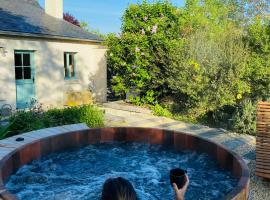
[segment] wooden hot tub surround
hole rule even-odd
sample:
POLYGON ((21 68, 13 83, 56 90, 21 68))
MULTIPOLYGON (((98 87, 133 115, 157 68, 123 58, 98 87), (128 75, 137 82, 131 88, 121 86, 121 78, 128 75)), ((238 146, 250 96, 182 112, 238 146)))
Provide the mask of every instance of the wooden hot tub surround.
POLYGON ((189 150, 206 153, 215 158, 221 167, 231 171, 234 176, 238 179, 238 185, 228 194, 221 199, 226 200, 245 200, 248 198, 249 184, 249 169, 243 160, 236 154, 228 150, 223 146, 201 138, 188 134, 175 131, 149 128, 112 128, 90 129, 82 124, 77 125, 73 125, 46 129, 23 134, 23 135, 18 136, 24 138, 24 141, 18 142, 15 140, 19 137, 13 137, 0 141, 0 197, 5 200, 15 200, 19 199, 15 195, 10 193, 5 187, 5 184, 11 175, 15 173, 20 167, 34 160, 51 153, 62 151, 69 148, 77 148, 91 144, 102 142, 119 141, 142 142, 153 144, 157 144, 175 148, 177 150, 189 150))

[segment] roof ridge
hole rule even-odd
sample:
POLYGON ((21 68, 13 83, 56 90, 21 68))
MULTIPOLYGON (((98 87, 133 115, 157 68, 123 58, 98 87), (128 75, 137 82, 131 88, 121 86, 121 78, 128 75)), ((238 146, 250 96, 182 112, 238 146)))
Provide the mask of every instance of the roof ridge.
POLYGON ((40 5, 37 0, 0 0, 0 34, 1 36, 1 32, 7 33, 7 32, 16 34, 25 33, 25 37, 28 36, 30 37, 31 33, 35 37, 38 35, 46 37, 50 36, 53 38, 59 37, 60 38, 66 38, 84 40, 89 41, 95 41, 99 42, 104 41, 96 34, 91 33, 68 22, 62 19, 58 19, 48 15, 40 5), (2 24, 1 22, 6 22, 2 24))
POLYGON ((39 4, 38 0, 18 0, 20 1, 24 1, 26 3, 33 4, 31 5, 37 6, 41 8, 40 4, 39 4))

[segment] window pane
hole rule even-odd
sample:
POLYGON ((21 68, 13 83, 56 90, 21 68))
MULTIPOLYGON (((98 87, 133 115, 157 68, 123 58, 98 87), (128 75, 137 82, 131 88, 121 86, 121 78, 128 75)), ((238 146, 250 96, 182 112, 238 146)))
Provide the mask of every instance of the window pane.
POLYGON ((74 65, 71 65, 70 68, 71 77, 75 77, 75 70, 74 65))
POLYGON ((71 77, 75 77, 75 73, 74 58, 74 54, 71 54, 69 57, 70 69, 70 73, 71 77))
POLYGON ((71 53, 69 56, 69 65, 73 65, 73 55, 71 53))
POLYGON ((23 66, 30 66, 30 54, 23 54, 23 66))
POLYGON ((67 78, 69 77, 68 70, 67 66, 68 68, 67 63, 67 58, 68 58, 66 53, 64 53, 64 71, 65 75, 64 73, 66 79, 67 78))
POLYGON ((67 64, 67 55, 68 54, 64 53, 64 65, 66 68, 67 64))
POLYGON ((67 67, 64 68, 65 72, 64 70, 65 74, 65 78, 68 78, 69 77, 68 72, 68 71, 67 67))
POLYGON ((16 80, 19 80, 23 78, 22 73, 22 67, 16 67, 15 70, 15 76, 16 80))
POLYGON ((20 54, 16 54, 15 52, 15 66, 22 66, 22 55, 20 54))
POLYGON ((31 68, 29 67, 24 67, 24 79, 31 79, 31 68))
POLYGON ((75 54, 73 53, 64 53, 64 68, 65 78, 74 78, 75 76, 75 54))

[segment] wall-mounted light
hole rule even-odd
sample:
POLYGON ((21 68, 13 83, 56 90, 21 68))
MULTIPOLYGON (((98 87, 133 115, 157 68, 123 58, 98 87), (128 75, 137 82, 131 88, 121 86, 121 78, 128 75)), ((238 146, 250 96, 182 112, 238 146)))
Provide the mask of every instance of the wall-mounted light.
POLYGON ((3 57, 4 56, 5 57, 8 52, 5 47, 0 46, 0 55, 1 53, 3 57))

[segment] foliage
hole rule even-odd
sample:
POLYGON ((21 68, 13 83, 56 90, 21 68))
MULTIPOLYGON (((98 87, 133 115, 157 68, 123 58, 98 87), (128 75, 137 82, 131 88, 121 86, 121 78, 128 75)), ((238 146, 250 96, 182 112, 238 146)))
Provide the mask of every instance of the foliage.
POLYGON ((129 97, 131 101, 137 105, 149 104, 153 106, 154 113, 158 115, 162 114, 186 121, 201 122, 215 126, 230 128, 245 133, 254 133, 254 118, 247 115, 247 111, 256 106, 256 101, 270 99, 270 30, 269 13, 270 3, 265 0, 187 0, 184 8, 177 8, 169 0, 150 2, 146 1, 128 6, 122 18, 122 33, 117 35, 111 34, 107 38, 108 53, 107 51, 109 87, 113 95, 122 98, 132 91, 139 95, 129 97), (167 97, 173 99, 173 107, 168 107, 161 103, 163 99, 167 97))
POLYGON ((161 105, 157 104, 156 105, 151 107, 151 109, 154 115, 159 116, 171 117, 173 116, 171 112, 167 109, 162 107, 161 105))
POLYGON ((105 35, 101 33, 97 30, 90 28, 89 24, 87 22, 83 21, 79 21, 76 17, 69 13, 64 13, 63 17, 65 21, 66 21, 85 30, 85 31, 98 35, 100 38, 105 39, 106 37, 105 35))
POLYGON ((105 39, 106 37, 107 36, 103 34, 98 30, 94 29, 90 27, 88 22, 82 21, 80 23, 80 27, 86 31, 99 36, 100 38, 105 39))
POLYGON ((155 94, 153 90, 151 90, 146 92, 145 96, 136 96, 132 95, 129 97, 129 101, 134 104, 139 106, 141 105, 148 104, 153 105, 157 104, 157 102, 154 96, 155 94))
POLYGON ((208 1, 202 6, 196 1, 189 1, 184 9, 179 9, 167 1, 158 1, 152 4, 143 1, 141 4, 131 5, 126 11, 123 17, 122 32, 121 36, 110 35, 107 43, 109 48, 108 55, 108 63, 112 90, 114 91, 115 95, 123 96, 132 89, 135 88, 140 94, 141 100, 151 92, 154 94, 151 96, 157 99, 167 95, 178 94, 178 96, 185 96, 189 107, 198 107, 200 111, 205 113, 228 104, 234 104, 237 100, 242 98, 244 94, 249 92, 249 86, 243 80, 247 59, 247 51, 245 46, 242 41, 243 33, 236 25, 233 21, 228 19, 229 11, 225 4, 218 1, 208 1))
POLYGON ((0 125, 0 139, 3 139, 7 137, 10 132, 9 133, 9 128, 10 126, 9 125, 3 126, 0 125))
POLYGON ((182 112, 175 113, 172 107, 165 106, 163 105, 157 104, 155 105, 150 107, 154 115, 158 116, 162 116, 174 119, 176 120, 185 122, 190 123, 196 123, 194 124, 201 123, 202 121, 202 119, 196 118, 193 116, 183 112, 181 113, 182 112))
POLYGON ((107 56, 108 60, 109 75, 111 87, 115 94, 116 95, 124 97, 126 93, 135 88, 139 92, 141 97, 152 91, 155 93, 151 96, 155 98, 163 94, 157 91, 163 91, 163 93, 167 90, 166 77, 166 69, 170 61, 167 49, 172 49, 180 35, 176 33, 179 32, 179 28, 178 24, 181 14, 177 8, 166 2, 158 2, 154 4, 148 4, 145 0, 142 4, 132 5, 127 9, 123 17, 122 33, 120 36, 114 35, 109 35, 107 41, 109 49, 107 56))
POLYGON ((15 113, 10 119, 10 124, 7 130, 3 131, 1 135, 5 133, 6 134, 8 132, 8 136, 16 135, 22 133, 34 130, 45 128, 71 124, 78 123, 86 123, 90 127, 94 128, 95 127, 102 127, 104 124, 104 116, 103 112, 99 110, 96 106, 90 105, 87 105, 79 107, 70 107, 62 109, 51 109, 47 111, 43 111, 40 107, 26 111, 22 110, 15 113))
POLYGON ((75 18, 72 14, 68 13, 64 13, 63 15, 63 19, 68 22, 76 26, 81 27, 79 20, 75 18))
POLYGON ((89 24, 87 22, 83 21, 80 22, 80 27, 87 31, 90 31, 89 24))
POLYGON ((224 30, 222 34, 217 33, 213 37, 211 32, 198 30, 193 34, 187 37, 186 43, 183 49, 175 52, 175 54, 178 58, 176 63, 169 66, 171 76, 167 78, 169 87, 173 93, 186 97, 185 101, 188 103, 188 107, 198 116, 217 109, 226 105, 233 105, 247 93, 249 93, 249 85, 244 80, 247 56, 244 45, 238 37, 237 33, 232 29, 228 30, 224 30))
POLYGON ((243 102, 237 107, 236 111, 233 116, 232 121, 232 129, 236 132, 249 134, 253 134, 253 136, 256 132, 256 106, 253 106, 257 104, 255 104, 249 100, 247 100, 243 102))
POLYGON ((260 18, 256 18, 252 24, 248 28, 248 33, 247 40, 252 51, 252 53, 249 62, 249 69, 248 80, 252 86, 251 97, 256 100, 267 100, 270 96, 270 40, 270 24, 269 20, 264 20, 260 18))

